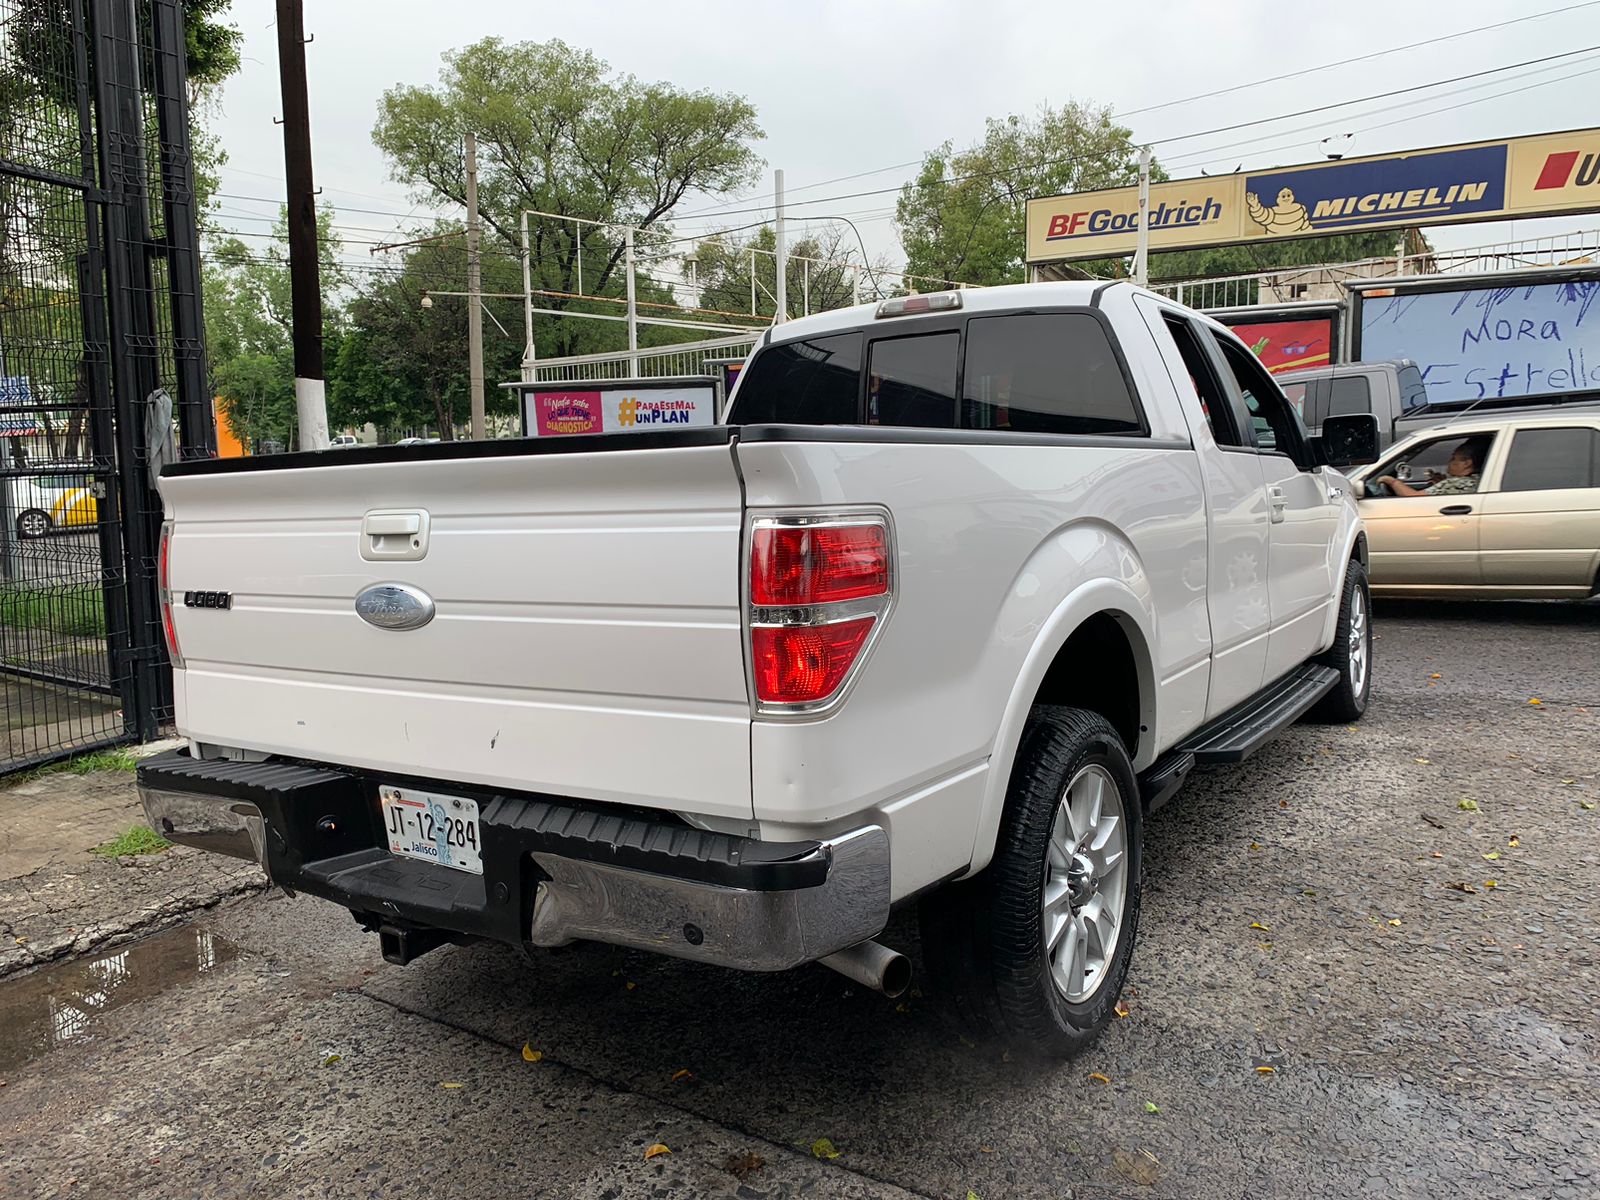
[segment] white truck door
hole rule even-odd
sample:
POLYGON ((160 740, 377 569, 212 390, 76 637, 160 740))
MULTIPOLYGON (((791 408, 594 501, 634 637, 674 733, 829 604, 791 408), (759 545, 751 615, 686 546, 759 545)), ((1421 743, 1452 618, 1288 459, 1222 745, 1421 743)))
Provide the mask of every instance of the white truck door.
POLYGON ((1266 680, 1278 679, 1317 653, 1327 624, 1327 608, 1339 593, 1334 575, 1344 564, 1334 562, 1332 549, 1338 530, 1340 508, 1321 469, 1314 466, 1308 441, 1281 392, 1259 360, 1235 339, 1216 339, 1257 450, 1266 488, 1269 511, 1271 633, 1267 649, 1266 680))
POLYGON ((1209 332, 1182 312, 1140 296, 1140 306, 1178 392, 1199 455, 1206 497, 1208 530, 1206 592, 1213 654, 1205 718, 1210 719, 1258 691, 1264 684, 1270 628, 1269 562, 1269 516, 1260 456, 1247 444, 1220 376, 1215 356, 1206 348, 1209 332))

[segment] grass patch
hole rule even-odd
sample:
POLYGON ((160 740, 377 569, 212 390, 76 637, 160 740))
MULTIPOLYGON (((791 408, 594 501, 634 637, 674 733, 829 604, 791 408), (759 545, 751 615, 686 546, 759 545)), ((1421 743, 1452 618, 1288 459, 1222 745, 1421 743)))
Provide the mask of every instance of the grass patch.
POLYGON ((93 849, 92 854, 108 857, 155 854, 169 849, 171 844, 146 826, 136 825, 104 844, 93 849))
POLYGON ((105 637, 105 595, 98 584, 74 584, 43 588, 15 587, 0 588, 0 624, 16 629, 36 629, 64 636, 105 637))
POLYGON ((139 758, 129 750, 113 749, 95 751, 21 772, 5 779, 4 784, 9 787, 45 776, 64 773, 79 776, 101 771, 119 771, 129 773, 136 771, 139 758))

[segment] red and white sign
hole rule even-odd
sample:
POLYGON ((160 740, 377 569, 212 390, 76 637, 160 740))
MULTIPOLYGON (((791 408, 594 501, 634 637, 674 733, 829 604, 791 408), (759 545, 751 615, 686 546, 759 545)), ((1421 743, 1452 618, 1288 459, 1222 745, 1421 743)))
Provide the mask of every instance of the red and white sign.
POLYGON ((524 393, 526 430, 530 436, 561 436, 608 432, 631 432, 715 424, 716 390, 714 383, 693 381, 681 386, 639 386, 631 382, 586 389, 533 389, 524 393))

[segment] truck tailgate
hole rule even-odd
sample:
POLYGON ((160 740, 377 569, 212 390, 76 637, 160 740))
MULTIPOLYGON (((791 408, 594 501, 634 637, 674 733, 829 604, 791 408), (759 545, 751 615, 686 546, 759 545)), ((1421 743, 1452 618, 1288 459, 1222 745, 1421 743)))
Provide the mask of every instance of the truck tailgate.
POLYGON ((261 469, 178 468, 160 481, 172 529, 169 554, 176 632, 186 668, 175 673, 178 728, 195 740, 421 777, 742 818, 751 818, 749 713, 740 624, 741 489, 729 444, 700 441, 601 452, 507 453, 503 443, 481 456, 462 456, 463 447, 375 462, 361 451, 320 454, 314 466, 261 469), (357 594, 382 582, 409 585, 434 600, 436 616, 409 631, 377 627, 356 613, 357 594), (413 561, 369 561, 374 536, 363 525, 373 511, 422 514, 427 528, 423 557, 413 561), (231 593, 231 608, 188 607, 182 595, 190 591, 231 593))

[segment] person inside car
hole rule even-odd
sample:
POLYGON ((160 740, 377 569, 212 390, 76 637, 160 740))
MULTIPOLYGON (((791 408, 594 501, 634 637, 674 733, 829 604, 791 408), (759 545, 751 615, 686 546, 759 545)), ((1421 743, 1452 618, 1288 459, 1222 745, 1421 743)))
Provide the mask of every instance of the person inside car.
POLYGON ((1392 495, 1409 497, 1475 493, 1480 485, 1484 445, 1475 441, 1464 441, 1453 452, 1448 463, 1446 475, 1423 487, 1415 487, 1391 475, 1380 476, 1375 482, 1388 488, 1392 495))

